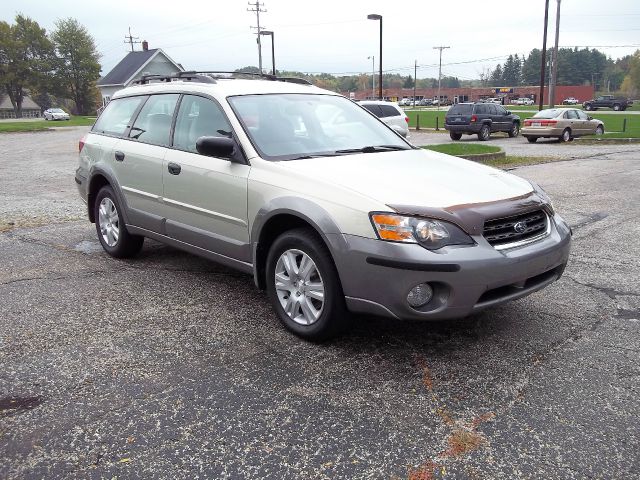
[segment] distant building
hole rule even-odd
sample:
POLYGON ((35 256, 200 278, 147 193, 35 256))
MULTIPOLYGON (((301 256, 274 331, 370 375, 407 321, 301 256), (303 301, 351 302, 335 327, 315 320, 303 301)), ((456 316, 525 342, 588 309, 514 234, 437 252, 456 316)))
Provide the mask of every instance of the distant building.
POLYGON ((183 67, 174 61, 161 49, 149 49, 146 40, 142 44, 143 50, 130 52, 108 73, 96 83, 101 92, 103 108, 108 103, 115 92, 130 85, 144 74, 153 74, 168 75, 180 71, 184 71, 183 67))
MULTIPOLYGON (((28 96, 25 95, 23 99, 22 108, 22 118, 36 118, 41 117, 41 107, 28 96)), ((7 119, 16 118, 13 106, 9 97, 7 94, 0 94, 0 119, 7 119)))

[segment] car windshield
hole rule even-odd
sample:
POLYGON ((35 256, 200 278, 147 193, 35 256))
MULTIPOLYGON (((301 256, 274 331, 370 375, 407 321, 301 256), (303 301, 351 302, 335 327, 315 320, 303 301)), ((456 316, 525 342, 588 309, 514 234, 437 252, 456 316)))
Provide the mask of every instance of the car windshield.
POLYGON ((307 94, 268 94, 260 95, 233 96, 228 99, 235 113, 254 146, 263 158, 270 160, 288 160, 359 153, 373 153, 382 151, 411 149, 412 147, 397 134, 362 108, 346 98, 333 95, 307 94))
POLYGON ((58 108, 54 108, 50 110, 52 113, 65 113, 62 109, 58 108))
POLYGON ((471 104, 456 104, 451 107, 448 112, 449 115, 464 114, 471 114, 473 109, 473 105, 471 104))
POLYGON ((549 119, 557 117, 559 114, 563 112, 562 110, 558 109, 546 109, 536 113, 533 117, 534 118, 549 119))

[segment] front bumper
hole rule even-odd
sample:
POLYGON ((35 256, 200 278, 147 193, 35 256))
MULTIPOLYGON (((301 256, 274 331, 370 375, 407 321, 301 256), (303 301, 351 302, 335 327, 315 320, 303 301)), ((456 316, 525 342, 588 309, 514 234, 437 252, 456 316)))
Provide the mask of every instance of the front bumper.
POLYGON ((341 243, 348 246, 333 251, 349 311, 359 313, 377 315, 400 319, 432 320, 463 317, 485 308, 522 297, 541 289, 561 277, 568 259, 571 240, 570 228, 557 213, 551 220, 552 225, 549 235, 538 241, 522 247, 499 251, 489 245, 483 237, 474 237, 477 245, 470 247, 446 247, 434 252, 415 244, 394 243, 343 234, 341 243), (434 298, 426 305, 415 310, 405 301, 409 290, 418 283, 429 282, 434 289, 434 298))

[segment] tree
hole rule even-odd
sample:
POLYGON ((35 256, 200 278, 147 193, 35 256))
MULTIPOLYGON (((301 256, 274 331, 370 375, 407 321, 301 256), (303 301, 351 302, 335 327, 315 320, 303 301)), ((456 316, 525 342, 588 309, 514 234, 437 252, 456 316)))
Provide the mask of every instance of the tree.
POLYGON ((490 82, 492 86, 499 86, 503 84, 502 77, 503 79, 503 72, 502 67, 499 63, 493 71, 490 78, 490 82))
POLYGON ((504 85, 515 86, 519 85, 520 81, 521 72, 520 71, 521 67, 519 58, 517 54, 514 56, 510 54, 504 65, 502 71, 502 84, 504 85))
POLYGON ((22 104, 29 88, 37 88, 43 84, 50 75, 53 52, 52 44, 47 37, 45 29, 41 28, 38 23, 18 13, 15 19, 15 25, 10 25, 6 22, 0 22, 0 85, 9 97, 17 118, 22 118, 22 104))
POLYGON ((625 77, 621 87, 621 90, 627 95, 634 98, 640 91, 640 50, 637 50, 633 56, 628 62, 629 68, 628 73, 625 77))
POLYGON ((73 99, 78 114, 87 115, 93 109, 95 84, 100 76, 100 65, 99 60, 100 56, 97 51, 94 39, 88 32, 76 19, 68 18, 56 21, 56 28, 51 36, 57 54, 56 69, 56 83, 60 89, 60 95, 73 99))
POLYGON ((541 54, 541 50, 537 49, 533 49, 524 61, 523 61, 521 70, 522 82, 525 85, 538 85, 540 81, 541 54))
POLYGON ((403 88, 413 88, 414 86, 414 81, 412 76, 410 75, 406 77, 404 81, 403 88))

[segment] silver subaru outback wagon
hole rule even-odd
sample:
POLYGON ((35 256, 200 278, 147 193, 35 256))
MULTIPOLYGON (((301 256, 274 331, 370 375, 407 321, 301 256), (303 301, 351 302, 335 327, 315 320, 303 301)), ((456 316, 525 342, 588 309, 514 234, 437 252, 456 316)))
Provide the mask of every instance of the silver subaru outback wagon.
POLYGON ((366 110, 342 96, 296 80, 268 76, 251 79, 209 74, 183 73, 164 78, 143 78, 139 84, 117 92, 80 144, 79 166, 74 177, 105 252, 117 258, 132 257, 141 249, 145 236, 251 274, 258 288, 265 290, 281 323, 292 332, 307 339, 320 340, 336 334, 346 325, 350 312, 400 319, 424 320, 456 318, 538 291, 561 277, 569 255, 571 231, 540 186, 502 171, 440 153, 417 149, 366 110))

